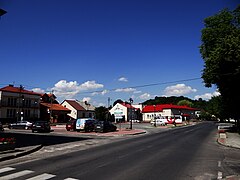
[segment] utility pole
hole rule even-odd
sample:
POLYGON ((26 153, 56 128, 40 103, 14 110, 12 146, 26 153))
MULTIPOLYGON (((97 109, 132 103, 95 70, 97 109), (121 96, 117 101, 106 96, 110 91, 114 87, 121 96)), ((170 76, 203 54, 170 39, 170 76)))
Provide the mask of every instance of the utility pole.
POLYGON ((51 121, 53 121, 52 112, 52 105, 53 101, 52 97, 53 99, 53 94, 54 90, 53 89, 50 93, 50 121, 51 123, 54 123, 52 122, 51 121))
POLYGON ((130 129, 132 129, 132 107, 133 99, 131 98, 129 99, 130 105, 130 129))
POLYGON ((110 103, 111 101, 110 97, 108 97, 108 109, 110 107, 110 103))
POLYGON ((21 113, 19 114, 19 118, 18 122, 19 120, 22 121, 23 119, 24 113, 23 115, 24 111, 24 108, 23 110, 24 106, 24 102, 23 104, 24 100, 24 95, 22 95, 22 92, 24 88, 22 85, 20 85, 19 90, 19 100, 18 104, 19 102, 18 107, 18 113, 21 113), (21 106, 20 108, 20 104, 21 102, 21 106))

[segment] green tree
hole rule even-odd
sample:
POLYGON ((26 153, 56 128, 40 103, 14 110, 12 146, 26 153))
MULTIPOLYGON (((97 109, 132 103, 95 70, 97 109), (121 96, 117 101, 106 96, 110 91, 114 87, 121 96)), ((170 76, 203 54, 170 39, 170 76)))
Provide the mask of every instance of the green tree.
POLYGON ((177 105, 182 106, 184 106, 193 107, 193 103, 191 101, 187 100, 182 100, 178 102, 177 105))
POLYGON ((108 108, 104 107, 105 106, 101 106, 96 108, 95 109, 96 119, 106 121, 104 120, 108 120, 109 116, 108 112, 109 114, 109 112, 108 108))
POLYGON ((237 119, 239 123, 240 116, 240 112, 238 106, 239 101, 240 103, 240 96, 239 91, 237 87, 237 83, 240 82, 240 5, 234 10, 232 11, 228 9, 225 9, 213 16, 209 17, 204 20, 205 27, 202 31, 202 35, 201 37, 202 43, 200 47, 200 52, 205 63, 202 75, 204 82, 206 87, 216 86, 221 94, 222 98, 223 108, 225 112, 225 116, 237 119))
POLYGON ((117 103, 121 103, 120 104, 124 102, 125 101, 120 100, 122 99, 117 99, 113 104, 114 107, 117 103))
POLYGON ((224 110, 223 112, 222 103, 223 105, 222 101, 222 97, 220 96, 213 96, 209 101, 207 105, 207 109, 209 114, 214 115, 214 117, 218 118, 219 119, 221 120, 219 121, 223 121, 224 118, 225 120, 224 110))

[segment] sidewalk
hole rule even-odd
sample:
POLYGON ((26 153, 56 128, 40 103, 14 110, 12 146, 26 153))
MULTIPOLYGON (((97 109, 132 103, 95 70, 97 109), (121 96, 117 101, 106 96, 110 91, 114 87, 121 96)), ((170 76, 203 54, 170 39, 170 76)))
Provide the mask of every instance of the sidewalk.
POLYGON ((229 147, 238 148, 240 149, 240 135, 238 133, 234 133, 224 132, 226 133, 222 132, 224 133, 219 133, 219 135, 218 140, 217 140, 219 144, 229 147))
POLYGON ((0 152, 0 162, 12 159, 19 157, 21 157, 31 153, 35 152, 39 150, 44 146, 40 145, 37 145, 35 146, 30 146, 19 148, 15 148, 15 150, 11 150, 5 151, 0 152))

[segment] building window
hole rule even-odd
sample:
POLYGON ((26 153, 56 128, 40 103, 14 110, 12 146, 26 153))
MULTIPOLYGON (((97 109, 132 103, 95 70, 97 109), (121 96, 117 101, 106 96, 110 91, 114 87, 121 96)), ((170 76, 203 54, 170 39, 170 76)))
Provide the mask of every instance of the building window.
POLYGON ((16 117, 16 109, 7 109, 7 118, 12 118, 16 117))
POLYGON ((30 110, 24 110, 24 117, 30 117, 30 110))
POLYGON ((16 106, 17 102, 17 98, 8 98, 8 106, 16 106))

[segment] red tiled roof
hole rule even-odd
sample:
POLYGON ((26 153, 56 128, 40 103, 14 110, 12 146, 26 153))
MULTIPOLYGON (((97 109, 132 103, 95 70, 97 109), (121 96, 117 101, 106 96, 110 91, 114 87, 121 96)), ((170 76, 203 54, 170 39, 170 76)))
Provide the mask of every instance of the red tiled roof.
POLYGON ((74 100, 64 100, 67 102, 75 109, 80 111, 84 111, 87 110, 83 108, 79 103, 74 100))
POLYGON ((7 86, 2 88, 1 87, 0 91, 7 92, 19 93, 24 94, 37 95, 42 96, 40 95, 42 94, 31 91, 23 89, 23 88, 11 86, 7 86))
POLYGON ((138 109, 129 104, 122 102, 124 103, 119 103, 122 105, 128 108, 134 109, 138 109))
POLYGON ((42 103, 40 104, 46 107, 50 109, 48 110, 61 111, 72 111, 67 108, 59 104, 44 103, 42 103))
POLYGON ((191 111, 197 110, 197 109, 186 106, 182 106, 169 104, 163 104, 159 105, 155 105, 155 108, 154 105, 148 105, 144 107, 142 111, 143 113, 150 112, 156 112, 163 111, 163 109, 174 109, 189 110, 193 110, 191 111))

